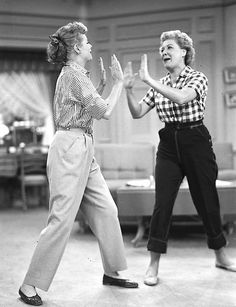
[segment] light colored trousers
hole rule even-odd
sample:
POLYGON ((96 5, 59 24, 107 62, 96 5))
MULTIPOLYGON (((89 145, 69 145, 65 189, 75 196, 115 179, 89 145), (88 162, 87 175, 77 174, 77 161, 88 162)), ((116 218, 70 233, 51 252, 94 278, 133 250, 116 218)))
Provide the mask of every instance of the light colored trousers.
POLYGON ((112 198, 108 188, 94 157, 94 149, 93 138, 82 131, 77 129, 67 131, 57 130, 49 150, 47 167, 48 175, 50 196, 49 207, 49 215, 46 228, 42 230, 27 273, 24 280, 25 284, 32 285, 43 290, 47 291, 54 277, 63 254, 79 208, 82 210, 93 232, 98 240, 104 271, 105 272, 121 271, 127 268, 122 235, 118 218, 117 208, 112 198))

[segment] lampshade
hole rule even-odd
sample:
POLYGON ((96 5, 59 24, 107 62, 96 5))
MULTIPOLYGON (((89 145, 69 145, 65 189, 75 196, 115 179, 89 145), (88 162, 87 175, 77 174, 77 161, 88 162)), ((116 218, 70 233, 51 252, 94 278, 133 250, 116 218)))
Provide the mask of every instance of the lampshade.
POLYGON ((0 137, 1 139, 9 133, 9 128, 5 125, 6 124, 0 123, 0 137))

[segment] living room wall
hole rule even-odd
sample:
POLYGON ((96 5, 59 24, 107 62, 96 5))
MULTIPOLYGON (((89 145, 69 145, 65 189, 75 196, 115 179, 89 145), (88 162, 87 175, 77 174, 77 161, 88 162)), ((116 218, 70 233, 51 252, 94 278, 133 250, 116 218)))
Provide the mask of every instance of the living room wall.
MULTIPOLYGON (((235 34, 236 24, 236 18, 235 20, 236 12, 236 4, 224 8, 224 16, 225 24, 223 36, 224 54, 223 56, 224 60, 224 68, 229 68, 233 70, 232 76, 234 76, 233 83, 224 84, 224 88, 223 93, 225 99, 225 93, 232 92, 235 98, 236 94, 236 38, 235 34)), ((225 103, 225 114, 224 114, 226 130, 225 139, 233 143, 235 152, 236 148, 236 101, 234 97, 234 106, 235 107, 227 107, 225 103)), ((236 164, 236 153, 235 156, 235 166, 236 164)))
MULTIPOLYGON (((206 116, 205 120, 216 142, 226 140, 233 142, 236 148, 235 126, 235 116, 236 108, 228 108, 224 101, 224 94, 226 90, 234 88, 234 84, 226 85, 222 76, 224 68, 235 64, 236 44, 234 36, 236 1, 214 0, 168 0, 164 1, 158 0, 150 0, 146 1, 136 0, 117 1, 113 0, 40 0, 6 0, 0 2, 0 48, 26 49, 33 48, 40 50, 45 49, 48 42, 48 35, 52 33, 60 26, 72 20, 80 20, 89 26, 88 36, 93 43, 94 60, 91 66, 93 82, 98 82, 97 69, 97 60, 99 56, 103 57, 109 75, 110 56, 115 52, 118 56, 123 67, 131 60, 134 66, 135 71, 139 69, 140 57, 143 53, 148 53, 150 72, 153 76, 160 77, 164 74, 158 53, 159 37, 162 31, 173 29, 179 29, 189 33, 194 40, 197 54, 195 67, 205 72, 208 76, 210 85, 207 104, 206 116)), ((122 97, 110 121, 101 121, 96 124, 96 136, 97 142, 139 142, 148 141, 157 143, 157 130, 162 126, 154 111, 141 120, 132 120, 128 110, 125 94, 122 92, 122 97)), ((136 90, 137 98, 141 98, 147 89, 141 82, 137 82, 136 90)), ((111 85, 110 80, 103 96, 107 94, 111 85)))

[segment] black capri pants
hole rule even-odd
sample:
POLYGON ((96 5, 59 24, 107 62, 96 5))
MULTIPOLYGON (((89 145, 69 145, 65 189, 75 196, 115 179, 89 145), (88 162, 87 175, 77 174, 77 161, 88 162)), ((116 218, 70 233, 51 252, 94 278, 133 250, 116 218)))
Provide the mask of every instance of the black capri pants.
POLYGON ((174 203, 182 180, 186 175, 192 199, 197 211, 203 222, 207 237, 208 248, 216 250, 226 245, 226 240, 222 231, 219 200, 216 185, 218 170, 215 157, 212 146, 212 140, 208 130, 202 121, 188 123, 182 123, 166 124, 164 128, 159 131, 160 142, 158 148, 156 159, 155 181, 156 189, 155 205, 151 221, 148 243, 147 247, 149 251, 160 253, 166 253, 168 237, 174 203))

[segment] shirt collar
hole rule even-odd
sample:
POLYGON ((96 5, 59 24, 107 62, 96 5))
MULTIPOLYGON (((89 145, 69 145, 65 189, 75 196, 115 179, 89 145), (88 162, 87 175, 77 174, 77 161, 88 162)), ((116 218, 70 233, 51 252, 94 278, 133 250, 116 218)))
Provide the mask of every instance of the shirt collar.
MULTIPOLYGON (((193 71, 193 69, 189 66, 185 66, 185 67, 181 72, 179 75, 178 80, 181 78, 186 78, 191 71, 193 71)), ((168 81, 171 82, 171 76, 169 72, 168 72, 166 76, 168 81)))
POLYGON ((88 71, 83 67, 77 63, 72 61, 68 61, 66 64, 66 66, 68 66, 82 73, 88 77, 89 77, 90 73, 89 71, 88 71))
POLYGON ((179 76, 182 77, 187 77, 189 73, 193 70, 190 66, 185 66, 185 67, 181 72, 179 76))

